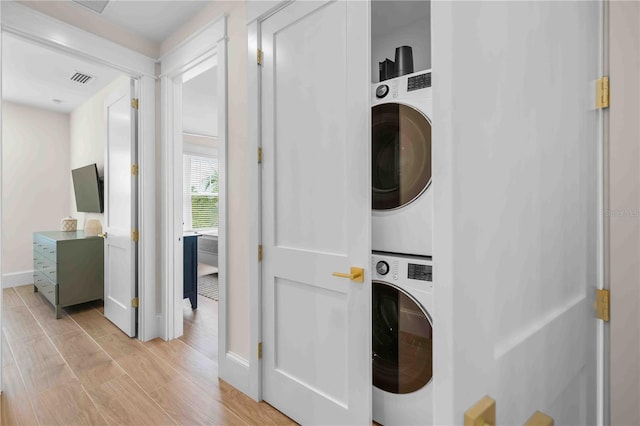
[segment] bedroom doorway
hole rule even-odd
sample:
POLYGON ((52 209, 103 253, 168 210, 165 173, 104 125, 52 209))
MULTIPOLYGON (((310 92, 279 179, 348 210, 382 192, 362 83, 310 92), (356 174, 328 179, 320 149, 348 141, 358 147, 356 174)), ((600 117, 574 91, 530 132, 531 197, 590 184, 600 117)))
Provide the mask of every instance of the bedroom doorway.
POLYGON ((179 338, 202 351, 210 358, 214 358, 222 377, 227 368, 226 343, 226 182, 227 105, 226 44, 226 17, 210 21, 195 37, 161 58, 160 68, 162 124, 161 169, 161 227, 164 231, 160 253, 162 269, 162 290, 166 313, 163 338, 169 340, 179 338), (198 280, 202 284, 198 295, 198 280), (215 293, 217 283, 217 302, 215 293))
POLYGON ((218 307, 220 278, 218 253, 220 190, 218 121, 217 100, 217 67, 210 63, 194 74, 186 73, 182 80, 182 176, 176 173, 176 179, 182 182, 182 200, 176 211, 182 209, 183 241, 183 333, 180 339, 196 349, 213 361, 217 363, 218 335, 218 307))

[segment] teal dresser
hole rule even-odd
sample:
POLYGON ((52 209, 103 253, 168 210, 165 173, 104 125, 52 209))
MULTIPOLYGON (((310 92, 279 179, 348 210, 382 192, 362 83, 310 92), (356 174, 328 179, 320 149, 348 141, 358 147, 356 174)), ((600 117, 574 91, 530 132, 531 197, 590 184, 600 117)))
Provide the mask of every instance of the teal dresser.
POLYGON ((104 240, 99 237, 85 237, 83 231, 68 232, 54 231, 33 233, 34 291, 39 292, 54 306, 56 318, 60 318, 64 307, 104 298, 104 240))

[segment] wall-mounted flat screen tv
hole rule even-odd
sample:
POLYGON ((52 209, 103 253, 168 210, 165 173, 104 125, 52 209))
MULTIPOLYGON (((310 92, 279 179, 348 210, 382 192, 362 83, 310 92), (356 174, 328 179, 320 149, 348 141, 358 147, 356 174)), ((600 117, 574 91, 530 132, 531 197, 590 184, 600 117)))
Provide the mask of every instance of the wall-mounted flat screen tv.
POLYGON ((74 188, 77 210, 79 212, 103 213, 103 184, 98 174, 96 163, 72 170, 72 177, 74 188))

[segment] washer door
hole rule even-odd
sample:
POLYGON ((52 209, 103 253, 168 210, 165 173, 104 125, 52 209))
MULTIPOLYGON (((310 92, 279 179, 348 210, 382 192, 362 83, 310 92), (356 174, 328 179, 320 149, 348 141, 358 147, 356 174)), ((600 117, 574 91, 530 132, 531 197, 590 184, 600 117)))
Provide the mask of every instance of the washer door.
POLYGON ((394 103, 376 105, 372 109, 372 206, 373 210, 385 210, 398 208, 410 203, 418 197, 428 186, 431 180, 431 124, 425 116, 414 108, 405 105, 394 103))
POLYGON ((396 286, 384 282, 372 281, 372 312, 373 384, 378 388, 394 394, 405 394, 419 390, 432 379, 432 324, 428 315, 420 304, 412 297, 396 286))

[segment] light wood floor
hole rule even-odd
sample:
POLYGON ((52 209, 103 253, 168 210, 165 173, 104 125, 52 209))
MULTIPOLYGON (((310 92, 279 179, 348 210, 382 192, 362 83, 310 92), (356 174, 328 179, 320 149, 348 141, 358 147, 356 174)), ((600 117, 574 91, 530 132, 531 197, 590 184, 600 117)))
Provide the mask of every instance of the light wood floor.
POLYGON ((92 303, 69 308, 61 319, 55 320, 52 306, 38 293, 33 293, 33 285, 4 289, 2 340, 4 389, 1 398, 1 425, 102 425, 107 424, 130 425, 196 424, 219 425, 296 424, 266 403, 256 403, 217 377, 217 303, 199 296, 197 311, 193 311, 185 304, 184 337, 167 343, 158 339, 145 343, 129 338, 102 316, 102 304, 92 303))

